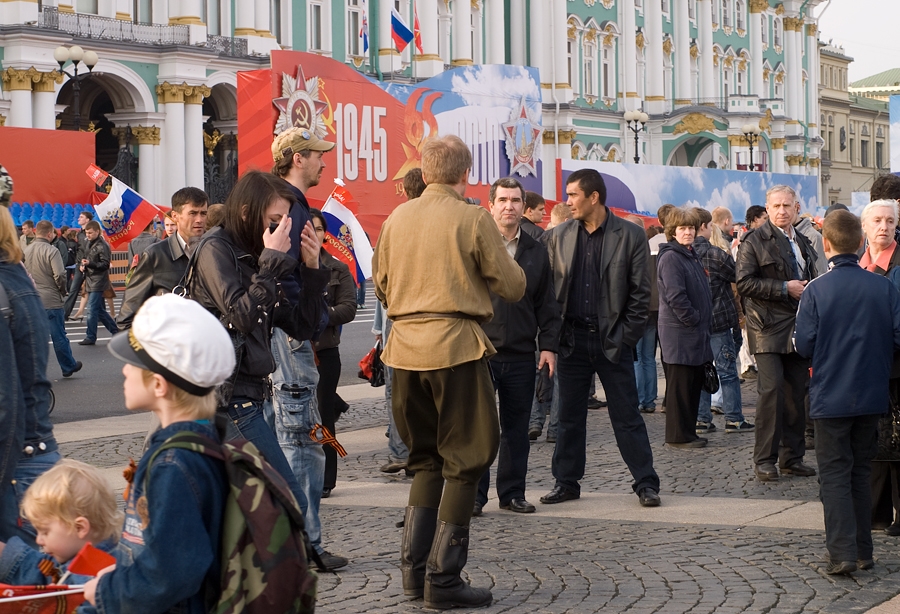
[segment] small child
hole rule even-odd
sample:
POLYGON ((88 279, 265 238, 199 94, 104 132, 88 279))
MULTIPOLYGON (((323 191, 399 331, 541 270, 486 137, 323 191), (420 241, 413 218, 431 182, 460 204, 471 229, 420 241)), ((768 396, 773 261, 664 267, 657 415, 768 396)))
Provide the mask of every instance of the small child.
POLYGON ((820 495, 824 507, 826 542, 829 557, 826 574, 847 574, 874 566, 871 530, 871 461, 877 450, 877 426, 880 416, 890 409, 889 384, 894 352, 900 348, 900 294, 888 279, 860 268, 856 254, 862 241, 861 221, 848 211, 835 211, 825 218, 823 228, 824 248, 831 270, 807 284, 802 295, 796 320, 794 339, 798 354, 812 359, 812 375, 810 383, 810 416, 815 424, 815 447, 820 479, 820 495))
MULTIPOLYGON (((87 542, 112 555, 120 562, 128 560, 128 553, 117 545, 121 516, 111 487, 96 468, 79 461, 64 459, 37 478, 25 493, 21 508, 22 515, 30 521, 37 531, 37 544, 42 547, 43 553, 33 549, 18 537, 13 537, 4 545, 0 543, 0 582, 12 585, 39 585, 56 584, 65 572, 67 565, 87 542)), ((82 584, 90 578, 71 574, 67 579, 68 584, 82 584)))
POLYGON ((170 448, 154 455, 163 443, 178 432, 191 431, 218 442, 220 438, 211 422, 216 412, 216 390, 235 370, 235 351, 230 337, 220 322, 198 303, 170 294, 149 298, 136 313, 131 329, 112 337, 108 350, 123 362, 125 406, 130 410, 151 410, 159 419, 160 429, 153 434, 137 468, 126 505, 122 542, 133 554, 133 564, 121 565, 85 584, 85 598, 93 607, 83 605, 79 612, 112 614, 139 610, 148 614, 176 611, 187 614, 207 613, 209 599, 217 599, 220 592, 222 519, 228 485, 223 462, 191 450, 170 448))

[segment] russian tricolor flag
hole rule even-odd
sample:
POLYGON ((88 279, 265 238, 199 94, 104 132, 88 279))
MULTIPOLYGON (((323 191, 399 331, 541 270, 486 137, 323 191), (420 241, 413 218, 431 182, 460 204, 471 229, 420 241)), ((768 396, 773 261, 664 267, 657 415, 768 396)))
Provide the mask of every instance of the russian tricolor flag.
POLYGON ((372 274, 371 266, 373 254, 373 249, 367 235, 355 216, 345 205, 353 199, 350 193, 339 184, 334 190, 322 208, 322 213, 326 220, 328 228, 324 243, 325 249, 338 260, 346 264, 358 285, 372 274))
POLYGON ((406 23, 398 11, 394 8, 391 9, 391 23, 392 37, 398 50, 401 52, 414 40, 414 33, 406 23))
POLYGON ((87 174, 101 186, 108 176, 113 184, 108 195, 101 203, 94 206, 97 218, 111 247, 115 249, 125 246, 142 232, 159 212, 160 210, 127 185, 93 165, 87 169, 87 174))

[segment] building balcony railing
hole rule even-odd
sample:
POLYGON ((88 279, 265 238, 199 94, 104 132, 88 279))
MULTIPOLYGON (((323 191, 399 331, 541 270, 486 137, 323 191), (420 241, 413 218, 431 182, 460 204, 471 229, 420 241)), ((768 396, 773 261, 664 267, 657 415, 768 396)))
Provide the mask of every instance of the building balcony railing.
POLYGON ((214 50, 220 55, 236 57, 244 57, 248 55, 248 43, 246 39, 214 35, 207 36, 207 48, 214 50))
POLYGON ((43 7, 39 14, 38 27, 59 30, 83 38, 119 41, 153 45, 188 45, 190 41, 189 27, 185 25, 161 25, 136 23, 88 14, 60 12, 55 7, 43 7))

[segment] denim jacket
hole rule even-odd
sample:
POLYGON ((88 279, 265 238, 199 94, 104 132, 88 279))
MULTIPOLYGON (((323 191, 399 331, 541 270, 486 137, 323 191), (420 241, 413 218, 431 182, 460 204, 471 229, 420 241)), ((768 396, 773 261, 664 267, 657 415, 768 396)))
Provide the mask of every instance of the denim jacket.
MULTIPOLYGON (((37 292, 21 263, 0 262, 0 280, 7 293, 13 313, 9 321, 0 315, 0 371, 5 381, 0 387, 0 484, 9 485, 13 480, 17 462, 23 453, 25 441, 47 453, 57 449, 49 416, 50 384, 46 376, 49 347, 49 329, 46 314, 37 292)), ((5 540, 12 536, 0 535, 5 540)))
POLYGON ((200 453, 182 449, 169 449, 161 453, 154 462, 146 494, 144 484, 149 460, 162 443, 177 432, 190 430, 220 441, 212 426, 198 422, 177 422, 157 431, 151 438, 150 443, 137 468, 128 501, 121 543, 133 552, 133 564, 115 570, 101 577, 96 590, 96 607, 83 606, 78 614, 116 614, 177 612, 181 614, 205 614, 208 610, 206 598, 219 595, 221 559, 220 547, 227 481, 223 463, 200 453))
MULTIPOLYGON (((55 559, 48 555, 30 547, 18 537, 13 537, 7 542, 3 551, 0 555, 0 582, 16 586, 43 585, 55 584, 61 576, 66 573, 68 563, 57 565, 55 559), (59 573, 59 577, 46 576, 38 567, 43 560, 51 560, 59 573)), ((94 545, 95 547, 114 556, 118 566, 126 566, 132 563, 131 551, 120 544, 117 539, 108 539, 94 545)), ((73 574, 66 579, 66 585, 82 585, 92 578, 88 576, 73 574)))

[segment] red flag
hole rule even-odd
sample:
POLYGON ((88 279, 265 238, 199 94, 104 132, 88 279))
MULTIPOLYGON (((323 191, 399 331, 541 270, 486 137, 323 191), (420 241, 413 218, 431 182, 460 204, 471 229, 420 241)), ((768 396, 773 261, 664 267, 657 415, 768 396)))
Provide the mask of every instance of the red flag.
POLYGON ((417 6, 414 2, 414 36, 415 48, 420 54, 424 54, 421 37, 420 27, 418 15, 417 10, 417 6))
POLYGON ((116 559, 111 555, 93 546, 89 543, 86 543, 74 558, 70 562, 67 569, 70 573, 75 574, 89 576, 96 576, 99 571, 116 563, 116 559))
POLYGON ((86 170, 87 175, 99 186, 103 184, 110 175, 104 171, 94 164, 91 164, 86 170))
POLYGON ((74 613, 78 606, 85 601, 83 594, 83 587, 71 587, 63 585, 55 586, 15 586, 0 584, 0 614, 20 614, 24 612, 31 614, 43 614, 74 613))

